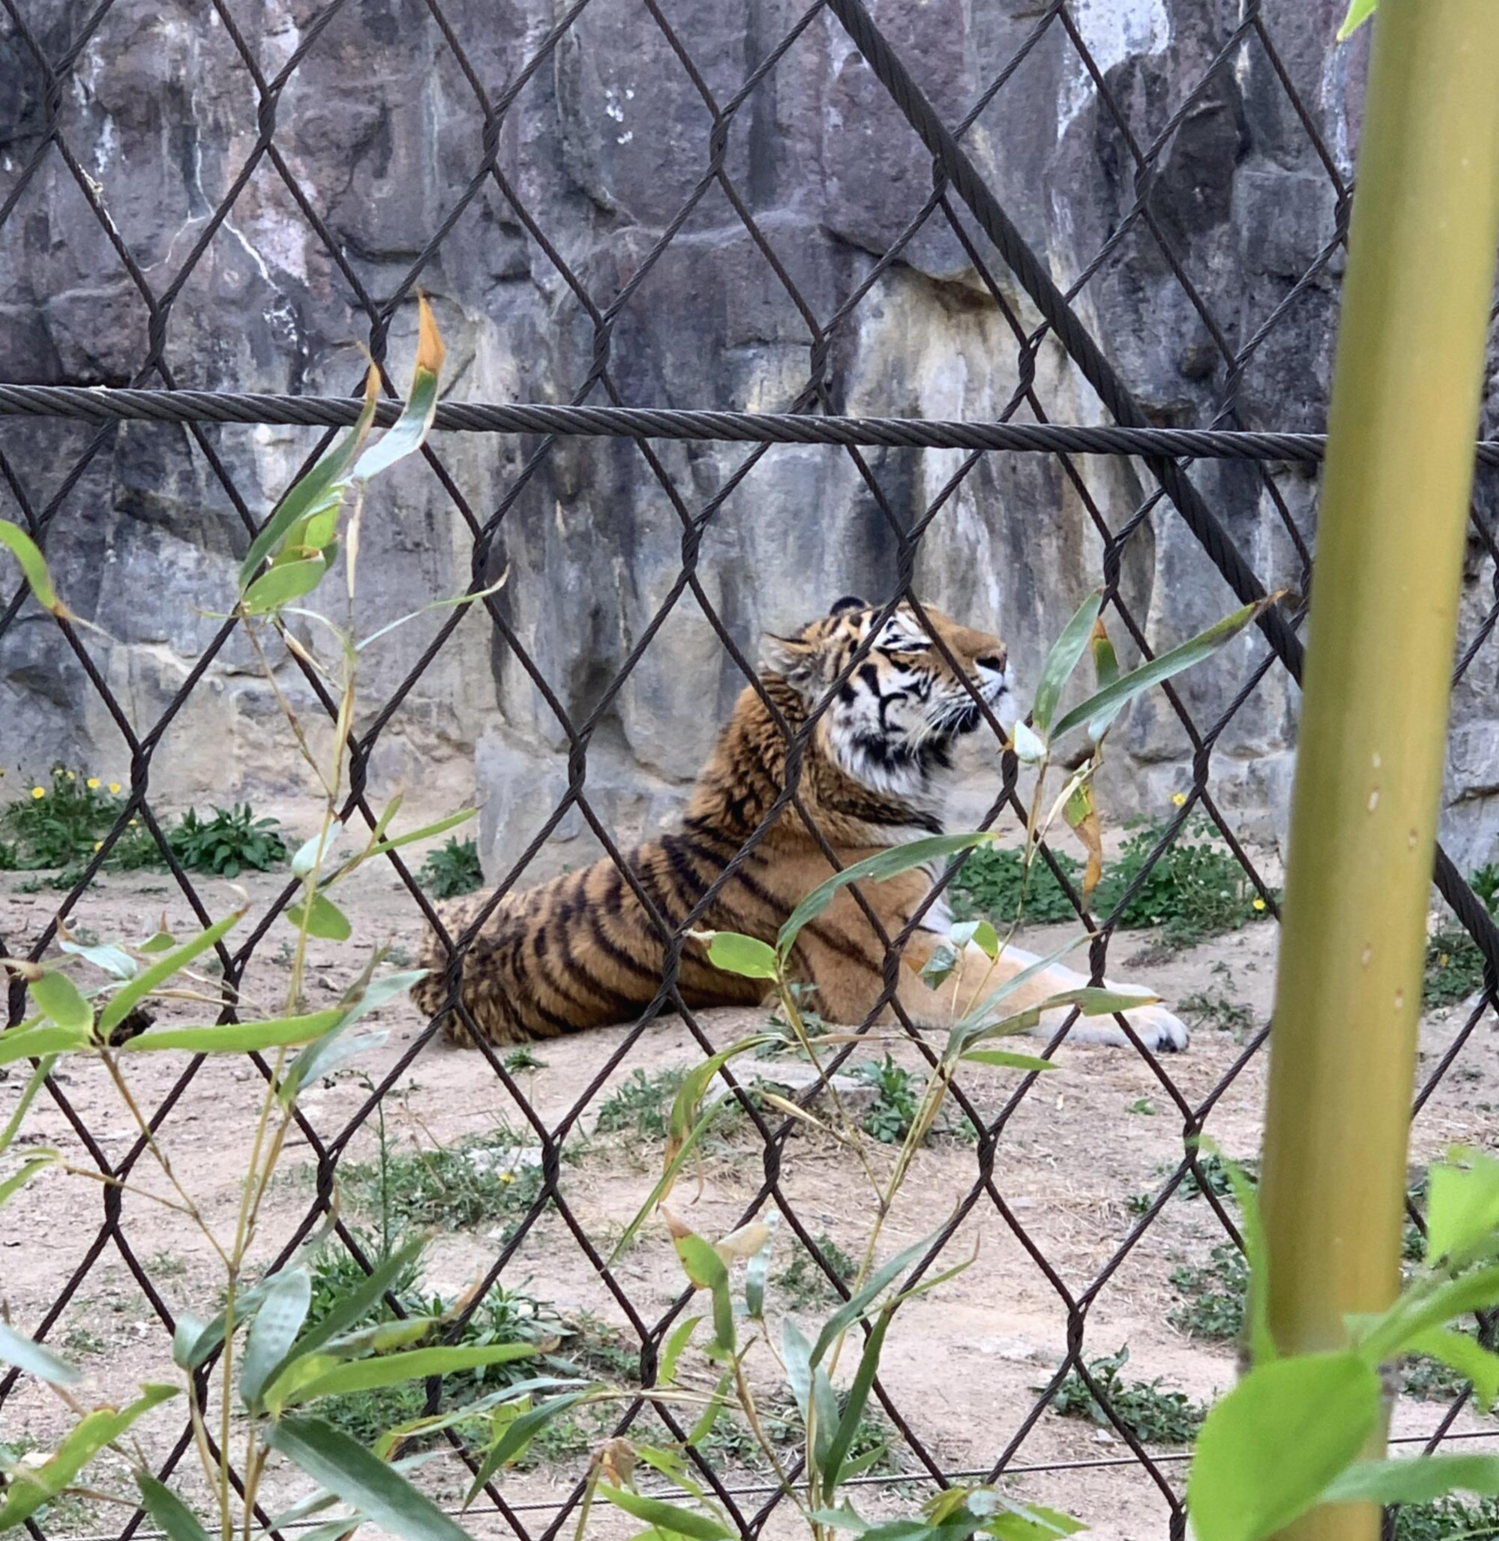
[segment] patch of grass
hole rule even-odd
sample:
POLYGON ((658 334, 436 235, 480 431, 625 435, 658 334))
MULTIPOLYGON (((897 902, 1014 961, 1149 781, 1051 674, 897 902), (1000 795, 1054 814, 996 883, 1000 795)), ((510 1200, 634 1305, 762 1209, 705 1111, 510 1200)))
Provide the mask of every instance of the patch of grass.
POLYGON ((922 1074, 897 1065, 888 1052, 882 1061, 864 1061, 851 1070, 852 1077, 874 1087, 874 1101, 861 1120, 861 1128, 883 1144, 899 1144, 906 1138, 919 1112, 926 1080, 922 1074))
POLYGON ((162 1248, 145 1260, 145 1268, 156 1279, 169 1279, 183 1277, 188 1271, 188 1261, 162 1248))
POLYGON ((1483 954, 1467 932, 1456 926, 1439 929, 1427 942, 1422 1001, 1424 1008, 1431 1009, 1454 1005, 1482 988, 1484 980, 1483 954))
POLYGON ((1177 1266, 1170 1275, 1170 1282, 1181 1298, 1180 1303, 1168 1312, 1167 1321, 1190 1336, 1205 1341, 1227 1341, 1237 1338, 1243 1322, 1249 1270, 1242 1254, 1230 1242, 1214 1246, 1207 1263, 1177 1266))
POLYGON ((383 1234, 413 1228, 469 1229, 513 1217, 529 1209, 541 1193, 542 1179, 538 1166, 511 1164, 521 1140, 508 1131, 502 1130, 441 1146, 394 1150, 383 1147, 376 1162, 345 1164, 342 1170, 344 1191, 361 1211, 381 1215, 383 1234))
POLYGON ((547 1068, 547 1063, 541 1059, 525 1044, 512 1050, 504 1056, 502 1063, 507 1072, 514 1074, 524 1070, 532 1070, 547 1068))
MULTIPOLYGON (((1214 1153, 1199 1157, 1196 1171, 1189 1169, 1176 1191, 1177 1197, 1189 1200, 1201 1197, 1205 1188, 1215 1196, 1232 1198, 1232 1190, 1224 1160, 1214 1153), (1199 1181, 1198 1170, 1202 1174, 1199 1181)), ((1235 1163, 1253 1185, 1257 1183, 1258 1161, 1247 1159, 1235 1163)))
POLYGON ((1129 1113, 1144 1116, 1155 1116, 1159 1111, 1157 1104, 1151 1099, 1147 1097, 1141 1097, 1128 1104, 1126 1110, 1129 1113))
POLYGON ((601 1133, 629 1131, 646 1138, 665 1138, 672 1103, 685 1077, 685 1070, 680 1067, 667 1067, 650 1073, 637 1067, 599 1106, 595 1130, 601 1133))
POLYGON ((62 1346, 67 1352, 82 1356, 91 1356, 105 1352, 108 1346, 107 1341, 101 1336, 80 1325, 69 1330, 62 1340, 62 1346))
POLYGON ((484 880, 476 843, 471 837, 461 840, 451 835, 442 846, 430 851, 418 873, 418 880, 427 892, 438 899, 461 896, 481 888, 484 880))
MULTIPOLYGON (((1113 1354, 1089 1361, 1087 1367, 1118 1419, 1142 1444, 1187 1445, 1195 1438, 1208 1409, 1179 1391, 1162 1391, 1160 1377, 1151 1382, 1125 1381, 1121 1374, 1129 1359, 1128 1347, 1122 1347, 1113 1354)), ((1106 1427, 1114 1426, 1082 1377, 1074 1370, 1063 1380, 1051 1405, 1060 1416, 1085 1419, 1106 1427)))
MULTIPOLYGON (((607 1373, 614 1379, 633 1379, 636 1362, 617 1350, 617 1334, 594 1317, 567 1320, 556 1307, 525 1292, 496 1285, 455 1337, 451 1332, 442 1340, 454 1346, 484 1347, 513 1342, 544 1344, 561 1340, 560 1352, 443 1376, 440 1407, 457 1408, 489 1392, 541 1373, 571 1374, 575 1365, 589 1373, 607 1373)), ((419 1381, 331 1398, 318 1404, 318 1413, 356 1439, 368 1444, 389 1428, 424 1415, 428 1383, 419 1381)), ((307 1324, 314 1325, 367 1276, 346 1249, 336 1244, 324 1249, 312 1263, 313 1289, 307 1324)), ((405 1316, 441 1315, 452 1303, 422 1290, 418 1271, 411 1267, 393 1282, 390 1292, 405 1316)), ((394 1319, 396 1312, 384 1300, 356 1326, 394 1319)), ((375 1264, 382 1255, 378 1240, 356 1232, 361 1247, 375 1264)))
POLYGON ((1250 1009, 1221 989, 1209 989, 1186 995, 1179 1000, 1176 1010, 1195 1027, 1208 1026, 1231 1034, 1235 1043, 1241 1043, 1254 1024, 1250 1009))
POLYGON ((287 858, 287 848, 278 830, 278 821, 269 817, 256 817, 250 803, 236 803, 228 810, 215 806, 212 818, 202 819, 190 808, 167 835, 173 854, 188 871, 235 877, 246 867, 268 872, 287 858))
POLYGON ((1499 1535, 1499 1499, 1488 1498, 1472 1503, 1454 1497, 1439 1500, 1429 1504, 1402 1507, 1396 1511, 1393 1531, 1394 1541, 1456 1541, 1460 1538, 1479 1538, 1499 1535))
MULTIPOLYGON (((772 1284, 791 1309, 807 1309, 832 1303, 840 1298, 814 1257, 803 1247, 799 1247, 790 1262, 772 1278, 772 1284)), ((857 1264, 825 1231, 813 1238, 817 1250, 845 1285, 851 1284, 857 1272, 857 1264)))
MULTIPOLYGON (((1108 865, 1093 898, 1093 911, 1103 917, 1119 912, 1117 923, 1122 929, 1162 928, 1163 940, 1174 947, 1189 946, 1262 917, 1266 909, 1245 872, 1208 819, 1190 819, 1148 873, 1139 891, 1124 904, 1124 895, 1140 875, 1167 827, 1163 821, 1135 822, 1116 859, 1108 865)), ((987 846, 971 853, 953 883, 954 913, 961 919, 982 915, 1005 924, 1015 917, 1024 898, 1024 920, 1038 924, 1072 920, 1076 913, 1062 886, 1043 861, 1035 863, 1026 882, 1022 853, 987 846)), ((1076 887, 1081 865, 1064 853, 1056 853, 1057 866, 1076 887)))

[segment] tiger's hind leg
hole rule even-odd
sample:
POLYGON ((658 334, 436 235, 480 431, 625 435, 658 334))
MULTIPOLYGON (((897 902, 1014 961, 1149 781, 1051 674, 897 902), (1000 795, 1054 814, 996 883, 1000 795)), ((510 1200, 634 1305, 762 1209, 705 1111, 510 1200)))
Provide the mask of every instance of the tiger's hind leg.
MULTIPOLYGON (((474 1047, 473 1036, 465 1020, 465 1012, 484 1040, 497 1045, 519 1044, 530 1038, 511 1003, 511 983, 501 965, 500 952, 485 935, 494 924, 493 916, 465 953, 461 998, 463 1011, 449 1010, 442 1022, 443 1035, 459 1047, 474 1047)), ((448 997, 447 971, 449 960, 447 951, 430 925, 425 931, 418 963, 428 973, 411 988, 412 1001, 428 1019, 441 1011, 448 997)), ((477 893, 456 901, 439 903, 435 908, 446 930, 455 943, 490 899, 489 893, 477 893)))

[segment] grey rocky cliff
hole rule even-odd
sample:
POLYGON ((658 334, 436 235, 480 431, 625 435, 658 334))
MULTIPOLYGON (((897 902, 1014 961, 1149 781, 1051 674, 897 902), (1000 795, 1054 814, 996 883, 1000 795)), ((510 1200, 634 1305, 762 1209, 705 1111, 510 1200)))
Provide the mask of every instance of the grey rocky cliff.
MULTIPOLYGON (((47 90, 26 38, 0 20, 1 154, 0 379, 346 393, 357 381, 373 303, 407 292, 430 235, 454 220, 418 273, 450 348, 450 394, 474 400, 570 401, 588 376, 607 314, 607 374, 587 399, 685 407, 784 408, 807 386, 814 359, 808 320, 719 184, 708 187, 662 254, 640 272, 709 165, 712 121, 697 82, 639 0, 592 0, 514 98, 498 129, 496 172, 467 197, 486 150, 475 80, 495 103, 563 14, 562 0, 442 0, 472 79, 420 0, 347 0, 327 21, 313 0, 233 0, 224 13, 184 0, 115 0, 62 79, 59 145, 46 146, 47 90), (274 106, 274 158, 263 151, 258 90, 239 43, 267 80, 306 47, 274 106)), ((1075 281, 1145 193, 1146 208, 1078 293, 1078 311, 1159 424, 1211 423, 1230 385, 1226 360, 1296 291, 1237 379, 1235 426, 1318 430, 1324 418, 1341 261, 1336 253, 1306 280, 1336 231, 1336 189, 1253 25, 1189 100, 1242 17, 1236 0, 1074 0, 1069 11, 1127 121, 1126 140, 1055 21, 974 125, 967 142, 1003 203, 1063 286, 1075 281), (1129 146, 1148 147, 1179 111, 1182 122, 1142 180, 1129 146)), ((654 444, 655 470, 632 441, 560 440, 515 492, 539 440, 447 434, 435 445, 447 483, 428 465, 402 467, 375 496, 361 562, 369 627, 470 580, 474 521, 500 519, 487 569, 511 574, 499 601, 510 627, 574 723, 593 712, 680 578, 684 527, 748 457, 747 446, 654 444)), ((305 430, 16 423, 0 422, 0 514, 60 501, 47 546, 69 600, 116 639, 87 644, 138 733, 157 722, 215 634, 247 533, 316 441, 305 430)), ((823 323, 857 290, 931 190, 931 163, 831 15, 814 17, 731 119, 724 172, 809 313, 823 323)), ((896 583, 898 540, 962 463, 957 451, 868 453, 866 474, 845 450, 786 446, 767 451, 702 530, 696 581, 737 645, 753 659, 758 632, 794 625, 849 590, 884 598, 896 583)), ((518 653, 471 615, 407 692, 379 742, 375 780, 443 796, 481 795, 486 864, 498 873, 526 847, 567 786, 568 737, 518 653)), ((1017 338, 956 235, 937 215, 831 335, 825 398, 831 411, 962 418, 997 416, 1020 381, 1017 338)), ((916 556, 915 589, 939 608, 1007 635, 1022 680, 1101 569, 1101 543, 1085 500, 1054 457, 990 454, 942 505, 916 556)), ((623 839, 670 818, 743 679, 688 589, 602 715, 587 757, 590 801, 623 839)), ((248 646, 232 638, 156 746, 152 790, 165 801, 288 794, 298 772, 248 646)), ((0 639, 0 759, 33 775, 54 758, 123 769, 121 733, 47 619, 29 608, 0 639)), ((1037 26, 1037 7, 1017 0, 882 0, 876 14, 949 121, 956 121, 1037 26)), ((1332 46, 1342 0, 1267 0, 1258 14, 1339 175, 1350 175, 1365 45, 1332 46)), ((1167 645, 1232 608, 1233 597, 1168 504, 1159 504, 1123 548, 1120 591, 1151 645, 1167 645)), ((1214 791, 1250 835, 1276 830, 1288 786, 1296 691, 1275 667, 1217 740, 1214 791)), ((1447 828, 1461 862, 1489 859, 1499 824, 1499 725, 1490 642, 1457 691, 1447 828)), ((664 0, 661 9, 707 90, 722 106, 803 14, 799 0, 664 0)), ((1161 697, 1138 704, 1118 736, 1105 803, 1112 815, 1159 808, 1188 780, 1192 742, 1161 697)), ((1204 461, 1191 476, 1268 584, 1300 586, 1297 546, 1255 467, 1204 461)), ((1105 422, 1107 415, 1050 339, 1035 354, 1035 391, 1052 421, 1105 422)), ((1179 687, 1192 716, 1211 725, 1263 655, 1250 636, 1179 687)), ((1102 518, 1118 529, 1151 490, 1138 465, 1088 457, 1074 466, 1102 518)), ((404 684, 442 620, 410 624, 370 656, 370 709, 404 684)), ((79 0, 22 0, 33 39, 53 59, 69 53, 94 7, 79 0)), ((1314 535, 1315 480, 1278 466, 1270 478, 1303 541, 1314 535)), ((1494 599, 1494 565, 1475 544, 1464 602, 1463 637, 1472 639, 1494 599)), ((556 829, 547 860, 577 861, 590 838, 576 809, 556 829)), ((414 306, 398 309, 385 351, 398 380, 410 357, 414 306)), ((1036 318, 980 241, 1003 296, 1029 328, 1036 318)), ((285 690, 315 714, 301 676, 286 669, 285 690)))

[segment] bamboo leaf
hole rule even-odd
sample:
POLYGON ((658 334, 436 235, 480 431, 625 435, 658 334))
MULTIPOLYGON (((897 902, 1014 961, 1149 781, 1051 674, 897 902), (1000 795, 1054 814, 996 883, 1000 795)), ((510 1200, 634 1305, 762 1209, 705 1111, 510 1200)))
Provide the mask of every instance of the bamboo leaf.
POLYGON ((63 1158, 58 1150, 51 1148, 30 1148, 23 1154, 18 1170, 0 1182, 0 1207, 4 1206, 10 1198, 42 1171, 61 1162, 63 1158))
POLYGON ((378 1304, 388 1288, 420 1255, 425 1245, 425 1237, 417 1237, 407 1242, 379 1264, 358 1286, 341 1296, 326 1316, 302 1334, 269 1381, 263 1395, 269 1404, 278 1394, 282 1383, 300 1360, 329 1344, 347 1330, 363 1320, 378 1304))
POLYGON ((99 1013, 99 1034, 107 1040, 110 1030, 121 1022, 139 1002, 201 953, 218 942, 243 916, 246 910, 242 907, 200 933, 183 945, 163 954, 159 959, 116 992, 99 1013))
POLYGON ((763 1242, 749 1259, 746 1274, 745 1294, 747 1315, 753 1320, 763 1320, 764 1299, 772 1250, 780 1214, 772 1209, 768 1215, 763 1242))
POLYGON ((52 1385, 65 1386, 76 1384, 81 1378, 80 1372, 47 1348, 12 1328, 0 1319, 0 1362, 7 1363, 52 1385))
POLYGON ((687 1537, 692 1541, 728 1541, 732 1533, 717 1520, 659 1499, 649 1497, 600 1481, 596 1491, 608 1501, 632 1516, 645 1521, 660 1531, 687 1537))
POLYGON ((1373 16, 1377 8, 1378 0, 1350 0, 1348 9, 1336 35, 1336 40, 1341 43, 1346 41, 1366 22, 1373 16))
POLYGON ((712 1246, 694 1233, 673 1236, 674 1245, 689 1278, 696 1288, 711 1290, 716 1347, 724 1354, 732 1354, 735 1346, 735 1331, 727 1265, 712 1246))
POLYGON ((375 1525, 406 1541, 469 1541, 467 1533, 410 1483, 408 1479, 346 1435, 318 1418, 301 1417, 285 1419, 272 1426, 266 1442, 346 1503, 353 1505, 375 1525))
POLYGON ((346 1042, 342 1041, 347 1029, 364 1016, 406 992, 429 972, 422 969, 395 973, 358 985, 347 994, 338 1011, 333 1025, 299 1054, 288 1069, 277 1094, 284 1103, 295 1097, 304 1085, 326 1074, 359 1048, 373 1046, 379 1035, 346 1042))
POLYGON ((279 1406, 299 1405, 319 1397, 377 1389, 430 1376, 437 1376, 536 1356, 545 1346, 524 1341, 493 1345, 420 1348, 340 1363, 291 1389, 279 1406))
POLYGON ((998 838, 994 832, 982 831, 959 834, 927 837, 901 844, 842 870, 820 885, 804 898, 781 928, 777 940, 777 949, 783 959, 788 956, 801 929, 826 910, 841 889, 854 882, 883 880, 936 862, 983 844, 992 844, 998 838))
POLYGON ((476 808, 466 808, 419 828, 388 839, 377 839, 369 851, 358 859, 362 861, 445 832, 474 818, 478 812, 476 808))
POLYGON ((894 1315, 895 1305, 888 1305, 881 1312, 867 1338, 836 1429, 823 1462, 822 1478, 824 1491, 831 1494, 838 1484, 840 1473, 858 1429, 878 1367, 887 1331, 894 1315))
POLYGON ((1002 1068, 1010 1068, 1039 1073, 1058 1070, 1064 1067, 1053 1061, 1004 1050, 980 1049, 968 1049, 959 1056, 961 1060, 974 1062, 1002 1068))
POLYGON ((324 1034, 340 1017, 336 1008, 304 1016, 245 1023, 188 1026, 147 1030, 119 1046, 118 1052, 130 1054, 168 1050, 182 1050, 195 1053, 247 1052, 309 1043, 324 1034))
POLYGON ((720 1415, 726 1409, 728 1391, 735 1375, 732 1367, 723 1373, 710 1397, 708 1404, 691 1429, 685 1442, 689 1446, 697 1446, 709 1436, 720 1415))
POLYGON ((495 582, 478 590, 459 594, 432 601, 387 623, 355 644, 355 651, 359 651, 398 628, 426 613, 440 609, 463 606, 481 601, 493 595, 503 588, 508 580, 509 572, 508 567, 495 582))
POLYGON ((94 1019, 93 1010, 69 977, 60 971, 53 970, 44 973, 29 984, 29 992, 35 1004, 45 1017, 61 1028, 86 1031, 92 1027, 94 1019))
POLYGON ((681 1355, 687 1346, 697 1325, 706 1318, 700 1314, 685 1319, 673 1330, 664 1347, 658 1368, 657 1385, 665 1389, 674 1383, 677 1365, 681 1355))
POLYGON ((1275 594, 1243 607, 1194 637, 1105 686, 1064 716, 1057 724, 1051 736, 1054 743, 1068 733, 1106 714, 1114 714, 1147 690, 1170 679, 1210 657, 1238 635, 1281 596, 1275 594))
MULTIPOLYGON (((4 1153, 13 1141, 32 1102, 50 1073, 55 1057, 50 1055, 42 1058, 34 1070, 16 1106, 0 1134, 0 1154, 4 1153)), ((4 1035, 0 1035, 0 1047, 4 1042, 4 1035)))
POLYGON ((302 929, 304 911, 307 912, 306 930, 309 935, 321 939, 340 941, 348 940, 352 933, 351 923, 341 910, 323 892, 314 892, 311 898, 309 911, 305 902, 288 908, 283 915, 284 920, 295 929, 302 929))
MULTIPOLYGON (((1114 684, 1121 676, 1117 656, 1101 618, 1096 622, 1090 644, 1097 686, 1101 690, 1114 684)), ((1106 708, 1088 722, 1087 731, 1090 740, 1096 745, 1100 744, 1122 708, 1123 702, 1106 708)))
POLYGON ((1419 1335, 1407 1344, 1408 1352, 1424 1355, 1439 1361, 1455 1371, 1472 1385, 1476 1399, 1485 1410, 1490 1409, 1499 1395, 1499 1355, 1479 1343, 1466 1333, 1444 1328, 1438 1328, 1419 1335))
POLYGON ((252 582, 240 601, 244 614, 253 616, 272 613, 304 597, 316 589, 327 571, 329 563, 327 555, 321 552, 313 556, 290 561, 274 566, 252 582))
POLYGON ((59 947, 64 953, 80 957, 120 981, 130 980, 138 971, 137 963, 121 948, 109 943, 87 946, 64 938, 59 941, 59 947))
POLYGON ((365 438, 373 419, 378 397, 379 371, 371 364, 366 375, 364 399, 359 418, 349 433, 288 490, 272 515, 253 540, 240 569, 239 586, 242 593, 248 588, 264 560, 275 552, 295 525, 315 508, 331 500, 335 507, 341 499, 344 485, 340 485, 365 438))
POLYGON ((1061 695, 1086 650, 1102 607, 1105 593, 1100 589, 1088 595, 1054 642, 1043 664, 1031 714, 1032 721, 1043 736, 1049 731, 1061 695))
POLYGON ((496 1441, 487 1451, 464 1501, 464 1508, 468 1507, 497 1470, 522 1453, 538 1433, 551 1421, 576 1405, 588 1394, 580 1389, 552 1398, 524 1412, 507 1424, 496 1441))
POLYGON ((779 977, 778 959, 775 949, 762 941, 740 933, 720 931, 714 933, 707 949, 708 960, 716 967, 726 972, 751 978, 775 980, 779 977))
POLYGON ((107 1408, 89 1412, 75 1425, 43 1466, 18 1470, 4 1490, 4 1503, 0 1505, 0 1532, 19 1525, 32 1516, 37 1509, 56 1498, 99 1451, 123 1435, 137 1419, 159 1403, 178 1394, 176 1387, 148 1384, 142 1387, 143 1395, 122 1410, 107 1408))
MULTIPOLYGON (((197 1370, 223 1342, 227 1316, 222 1312, 208 1323, 187 1311, 177 1317, 174 1331, 172 1353, 174 1363, 186 1370, 197 1370)), ((269 1280, 237 1294, 235 1302, 235 1322, 237 1328, 252 1320, 269 1288, 269 1280)))
POLYGON ((342 821, 334 819, 330 822, 328 828, 320 831, 302 844, 291 858, 290 867, 293 877, 304 879, 321 865, 344 830, 342 821))
POLYGON ((1017 757, 1022 763, 1030 765, 1039 765, 1047 759, 1049 752, 1048 742, 1023 721, 1017 721, 1012 730, 1012 745, 1017 757))
POLYGON ((1380 1389, 1378 1373, 1355 1353, 1323 1353, 1284 1358, 1256 1366, 1211 1410, 1198 1437, 1188 1483, 1188 1512, 1197 1541, 1256 1541, 1285 1526, 1312 1506, 1328 1485, 1357 1456, 1378 1416, 1380 1389))
POLYGON ((1428 1178, 1426 1263, 1430 1266, 1441 1260, 1466 1261, 1475 1250, 1490 1250, 1499 1220, 1499 1162, 1479 1150, 1465 1149, 1450 1151, 1448 1161, 1432 1166, 1428 1178))
POLYGON ((1364 1462, 1353 1465, 1339 1475, 1320 1495, 1323 1502, 1371 1501, 1382 1505, 1430 1503, 1458 1490, 1485 1496, 1499 1494, 1499 1457, 1488 1455, 1436 1455, 1402 1459, 1364 1462))
POLYGON ((209 1533, 183 1502, 162 1483, 147 1471, 136 1471, 135 1478, 145 1507, 154 1522, 166 1535, 169 1541, 210 1541, 209 1533))
POLYGON ((838 1337, 856 1322, 884 1289, 930 1248, 940 1230, 904 1249, 871 1273, 866 1283, 835 1311, 824 1325, 811 1352, 810 1363, 815 1368, 838 1337))
POLYGON ((91 1047, 92 1040, 88 1030, 45 1025, 22 1029, 14 1028, 0 1034, 0 1068, 24 1058, 54 1056, 58 1053, 91 1047))
POLYGON ((361 455, 352 472, 352 479, 366 482, 420 448, 430 429, 436 410, 440 370, 446 353, 426 298, 419 297, 418 350, 407 401, 396 424, 361 455))
POLYGON ((311 1278, 305 1267, 280 1271, 266 1281, 265 1293, 250 1328, 240 1374, 241 1397, 251 1412, 260 1410, 262 1392, 293 1344, 307 1316, 311 1298, 311 1278))
POLYGON ((12 521, 0 519, 0 545, 7 547, 20 565, 24 577, 35 599, 44 608, 61 618, 71 618, 70 613, 55 592, 43 554, 28 534, 12 521))

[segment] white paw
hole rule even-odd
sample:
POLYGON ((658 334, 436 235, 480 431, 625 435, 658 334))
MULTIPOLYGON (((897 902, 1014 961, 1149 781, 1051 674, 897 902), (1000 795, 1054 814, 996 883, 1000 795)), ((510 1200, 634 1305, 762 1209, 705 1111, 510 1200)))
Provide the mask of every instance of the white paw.
MULTIPOLYGON (((1152 1005, 1125 1013, 1126 1019, 1141 1043, 1153 1053, 1167 1053, 1183 1051, 1189 1046, 1189 1033, 1184 1024, 1162 1006, 1152 1005)), ((1078 1018, 1068 1033, 1069 1041, 1117 1046, 1132 1046, 1130 1039, 1113 1018, 1078 1018)))

